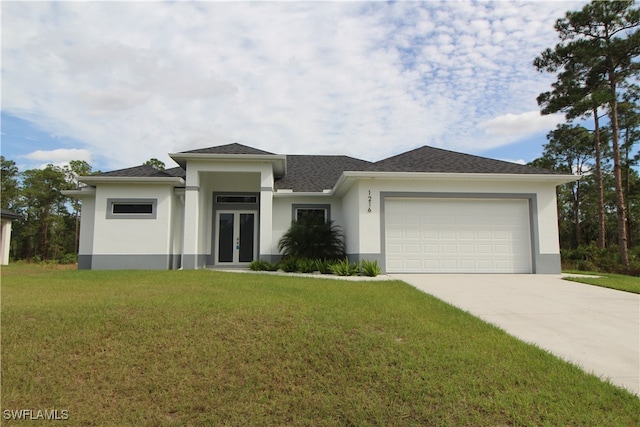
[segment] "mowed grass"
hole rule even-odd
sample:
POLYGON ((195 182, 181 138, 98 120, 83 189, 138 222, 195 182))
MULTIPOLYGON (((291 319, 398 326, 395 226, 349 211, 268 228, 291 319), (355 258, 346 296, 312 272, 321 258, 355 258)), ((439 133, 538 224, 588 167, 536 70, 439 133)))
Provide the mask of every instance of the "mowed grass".
MULTIPOLYGON (((633 426, 640 424, 640 400, 631 393, 599 380, 539 349, 508 336, 504 332, 398 281, 360 282, 205 271, 75 271, 11 265, 2 269, 2 410, 53 409, 69 411, 65 425, 105 426, 222 425, 341 425, 512 426, 528 425, 633 426)), ((3 420, 3 425, 26 425, 30 422, 3 420)))
POLYGON ((574 271, 567 272, 577 275, 571 276, 564 278, 568 280, 592 285, 620 290, 633 293, 640 294, 640 277, 605 273, 594 273, 574 271), (599 277, 591 277, 579 276, 582 275, 594 275, 599 277))

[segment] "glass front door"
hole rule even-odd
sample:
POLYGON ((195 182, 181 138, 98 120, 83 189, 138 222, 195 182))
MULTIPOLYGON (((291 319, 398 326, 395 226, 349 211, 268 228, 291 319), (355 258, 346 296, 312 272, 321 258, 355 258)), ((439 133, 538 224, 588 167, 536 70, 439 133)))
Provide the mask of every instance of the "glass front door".
POLYGON ((218 211, 216 223, 216 264, 244 264, 249 263, 255 259, 257 254, 257 247, 256 243, 257 231, 256 212, 246 211, 218 211))

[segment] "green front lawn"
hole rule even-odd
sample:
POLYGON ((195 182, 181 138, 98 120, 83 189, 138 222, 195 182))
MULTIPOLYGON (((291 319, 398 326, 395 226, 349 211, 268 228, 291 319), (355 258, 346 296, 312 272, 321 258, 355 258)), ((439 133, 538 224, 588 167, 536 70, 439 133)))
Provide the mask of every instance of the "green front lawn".
POLYGON ((596 378, 546 352, 508 336, 504 332, 398 281, 362 282, 203 271, 75 271, 26 266, 9 266, 2 269, 2 394, 3 425, 11 425, 4 411, 24 409, 69 411, 65 425, 109 426, 134 425, 426 425, 449 426, 576 425, 634 426, 640 424, 640 400, 632 394, 596 378))
POLYGON ((619 290, 640 294, 640 277, 603 273, 594 273, 575 271, 567 271, 567 273, 576 274, 575 276, 571 276, 564 278, 567 280, 619 290), (598 276, 600 277, 586 277, 580 275, 598 276))

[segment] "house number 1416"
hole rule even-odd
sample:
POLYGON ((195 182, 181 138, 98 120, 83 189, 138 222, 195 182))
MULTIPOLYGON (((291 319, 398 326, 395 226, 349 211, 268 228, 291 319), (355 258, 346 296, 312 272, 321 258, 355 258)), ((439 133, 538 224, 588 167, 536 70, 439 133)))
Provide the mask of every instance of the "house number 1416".
POLYGON ((369 189, 368 194, 368 212, 371 213, 372 211, 371 205, 372 203, 372 199, 371 192, 369 189))

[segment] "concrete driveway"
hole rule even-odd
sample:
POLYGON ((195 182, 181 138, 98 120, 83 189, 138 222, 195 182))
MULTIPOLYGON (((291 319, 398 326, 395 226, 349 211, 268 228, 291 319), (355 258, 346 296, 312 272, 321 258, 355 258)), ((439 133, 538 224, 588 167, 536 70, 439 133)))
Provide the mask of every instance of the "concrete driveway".
POLYGON ((392 274, 392 276, 497 326, 519 339, 536 345, 583 368, 599 377, 608 379, 614 384, 624 387, 640 396, 640 295, 566 281, 558 275, 491 275, 423 274, 392 274))

